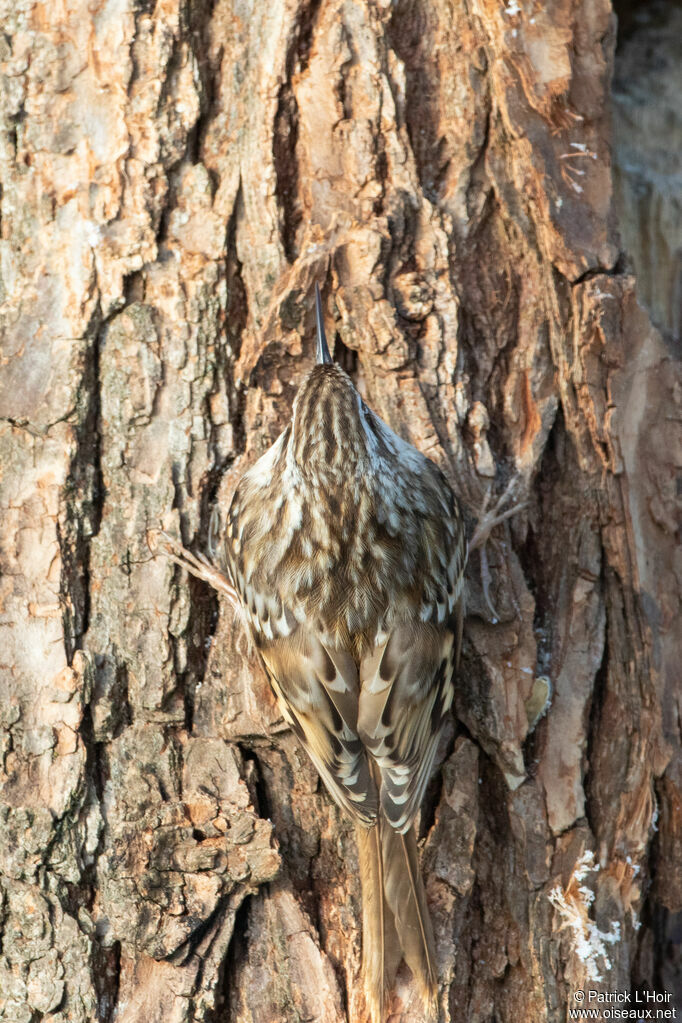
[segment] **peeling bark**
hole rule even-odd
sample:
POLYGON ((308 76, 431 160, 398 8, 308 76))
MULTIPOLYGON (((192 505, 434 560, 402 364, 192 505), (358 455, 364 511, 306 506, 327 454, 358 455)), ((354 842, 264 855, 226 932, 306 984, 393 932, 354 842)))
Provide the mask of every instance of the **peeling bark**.
MULTIPOLYGON (((293 394, 313 359, 311 288, 324 282, 329 332, 339 358, 382 418, 442 466, 472 515, 512 480, 526 506, 470 565, 463 665, 455 717, 421 815, 422 860, 438 945, 441 1019, 564 1021, 576 988, 679 987, 679 952, 670 949, 682 904, 679 692, 680 366, 638 305, 612 217, 609 99, 616 25, 608 0, 555 0, 545 5, 487 0, 358 4, 333 0, 45 4, 4 0, 2 11, 0 490, 0 707, 2 738, 0 813, 0 1020, 337 1021, 360 1019, 360 894, 354 837, 288 730, 232 615, 209 589, 150 551, 148 532, 162 526, 205 550, 212 509, 226 506, 237 476, 270 445, 289 417, 293 394), (594 972, 565 916, 572 908, 589 915, 596 935, 620 934, 594 972), (575 893, 581 869, 595 901, 575 893)), ((418 1021, 422 1012, 404 968, 392 1007, 403 1021, 418 1021)), ((669 301, 649 291, 654 315, 669 301)))

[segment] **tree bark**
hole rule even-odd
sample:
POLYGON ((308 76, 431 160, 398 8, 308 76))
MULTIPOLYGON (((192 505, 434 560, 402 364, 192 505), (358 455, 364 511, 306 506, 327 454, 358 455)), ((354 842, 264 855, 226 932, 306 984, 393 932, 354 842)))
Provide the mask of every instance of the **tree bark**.
MULTIPOLYGON (((337 356, 384 420, 441 465, 472 515, 511 482, 525 506, 470 563, 465 640, 456 711, 421 817, 423 870, 436 933, 442 1021, 564 1021, 579 991, 672 990, 671 921, 682 909, 681 810, 679 481, 682 390, 679 367, 637 303, 611 215, 609 96, 616 25, 608 0, 386 2, 186 0, 2 1, 2 361, 0 391, 1 906, 0 1019, 16 1021, 337 1021, 362 1019, 359 880, 353 835, 282 719, 233 616, 213 592, 150 550, 150 533, 161 525, 203 551, 214 504, 225 510, 237 477, 270 445, 289 418, 293 394, 314 359, 312 285, 324 284, 328 332, 337 356)), ((416 994, 403 968, 392 1007, 405 1022, 422 1019, 416 994)))

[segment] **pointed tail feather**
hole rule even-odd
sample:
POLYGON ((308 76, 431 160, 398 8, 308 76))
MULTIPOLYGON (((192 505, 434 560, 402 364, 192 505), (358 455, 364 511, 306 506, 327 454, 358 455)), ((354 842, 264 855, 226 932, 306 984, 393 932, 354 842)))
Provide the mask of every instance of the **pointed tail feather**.
POLYGON ((383 889, 383 870, 379 829, 379 822, 369 829, 357 824, 356 829, 362 890, 363 922, 363 952, 362 969, 366 1002, 370 1013, 371 1023, 384 1023, 384 998, 387 985, 386 970, 386 910, 383 889))
POLYGON ((433 932, 420 873, 416 840, 413 828, 405 835, 396 832, 381 815, 375 826, 368 829, 361 826, 356 827, 363 902, 363 974, 365 995, 372 1023, 384 1023, 385 995, 393 982, 400 960, 404 957, 414 976, 424 1003, 427 1019, 435 1019, 437 1015, 437 977, 435 963, 433 932))
POLYGON ((437 1016, 437 974, 435 960, 433 931, 420 872, 416 837, 413 827, 405 834, 398 833, 385 823, 381 832, 384 891, 388 913, 392 918, 402 949, 402 953, 412 972, 421 994, 428 1020, 437 1016))

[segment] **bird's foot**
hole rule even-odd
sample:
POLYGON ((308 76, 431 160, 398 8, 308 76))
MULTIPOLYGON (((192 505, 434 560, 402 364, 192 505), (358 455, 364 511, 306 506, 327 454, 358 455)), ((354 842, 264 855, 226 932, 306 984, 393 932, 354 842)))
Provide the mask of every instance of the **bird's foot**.
POLYGON ((150 539, 150 547, 155 554, 161 553, 196 577, 208 583, 215 589, 226 596, 235 607, 239 607, 239 598, 236 590, 227 576, 213 566, 207 557, 201 553, 195 554, 184 547, 179 541, 163 530, 158 530, 150 539), (153 542, 158 538, 160 544, 153 542))
POLYGON ((469 552, 480 549, 481 582, 484 599, 495 623, 499 619, 490 595, 491 576, 487 553, 487 543, 494 528, 498 525, 506 521, 525 507, 527 502, 514 500, 518 480, 512 479, 492 508, 488 508, 492 491, 492 486, 487 491, 479 514, 477 524, 469 544, 469 552))
POLYGON ((492 509, 487 509, 491 497, 492 487, 487 490, 469 546, 470 551, 477 549, 486 543, 493 528, 510 518, 526 506, 526 501, 514 501, 518 480, 512 479, 496 502, 492 509))

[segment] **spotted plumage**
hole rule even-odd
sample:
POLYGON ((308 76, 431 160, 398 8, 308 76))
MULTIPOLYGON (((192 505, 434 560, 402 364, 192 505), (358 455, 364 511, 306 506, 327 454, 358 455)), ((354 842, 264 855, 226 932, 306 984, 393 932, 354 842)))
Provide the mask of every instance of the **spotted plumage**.
POLYGON ((241 478, 229 510, 225 538, 226 565, 283 714, 307 750, 333 798, 357 823, 365 905, 365 978, 372 1019, 383 1016, 383 991, 393 967, 387 949, 397 939, 430 1004, 435 994, 432 940, 412 827, 432 769, 443 725, 452 705, 461 629, 466 542, 459 506, 440 468, 395 434, 363 401, 349 377, 328 355, 318 302, 318 362, 301 386, 294 403, 291 423, 267 452, 241 478))

